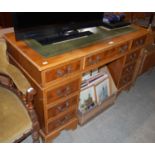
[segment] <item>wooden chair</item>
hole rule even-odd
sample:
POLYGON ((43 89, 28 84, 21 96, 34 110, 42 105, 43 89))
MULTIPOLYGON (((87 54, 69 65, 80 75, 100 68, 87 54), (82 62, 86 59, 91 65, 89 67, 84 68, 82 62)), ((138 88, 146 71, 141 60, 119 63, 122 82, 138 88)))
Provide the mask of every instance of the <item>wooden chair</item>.
POLYGON ((24 139, 29 135, 32 134, 33 142, 39 142, 39 124, 37 118, 32 102, 33 101, 33 97, 36 93, 34 89, 32 88, 27 80, 19 70, 14 66, 10 64, 9 63, 6 52, 6 44, 4 40, 0 40, 0 142, 3 143, 20 142, 24 139))

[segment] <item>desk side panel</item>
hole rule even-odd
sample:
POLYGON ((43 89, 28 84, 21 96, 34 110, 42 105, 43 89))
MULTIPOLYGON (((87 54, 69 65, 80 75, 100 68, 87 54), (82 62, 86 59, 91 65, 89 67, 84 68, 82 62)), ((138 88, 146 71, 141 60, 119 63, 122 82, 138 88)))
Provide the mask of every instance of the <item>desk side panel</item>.
POLYGON ((8 41, 7 43, 7 50, 9 54, 10 55, 18 62, 20 66, 21 66, 31 75, 28 75, 40 85, 42 85, 42 81, 41 72, 38 70, 37 69, 29 60, 28 62, 28 59, 23 56, 20 52, 17 51, 19 50, 12 46, 8 41))
POLYGON ((43 91, 37 86, 27 74, 28 73, 25 73, 24 69, 20 66, 19 65, 9 54, 9 59, 10 63, 14 65, 21 70, 21 71, 31 84, 31 86, 35 89, 37 93, 34 97, 34 103, 33 101, 35 109, 37 113, 41 129, 43 129, 44 131, 45 126, 44 107, 43 103, 45 98, 44 97, 43 91))

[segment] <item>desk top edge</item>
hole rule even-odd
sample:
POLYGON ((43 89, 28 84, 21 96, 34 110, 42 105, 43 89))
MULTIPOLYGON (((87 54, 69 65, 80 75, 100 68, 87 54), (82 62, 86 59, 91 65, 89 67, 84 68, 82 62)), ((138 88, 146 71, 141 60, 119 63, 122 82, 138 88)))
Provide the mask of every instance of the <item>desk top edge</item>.
POLYGON ((18 43, 15 39, 15 34, 13 33, 9 33, 4 35, 5 40, 10 44, 16 49, 25 57, 40 71, 42 71, 50 67, 52 67, 56 66, 60 64, 67 63, 65 62, 76 60, 88 55, 89 55, 97 51, 99 51, 103 49, 104 48, 105 50, 116 45, 115 43, 120 44, 123 42, 130 40, 134 38, 139 37, 148 33, 147 29, 142 28, 138 26, 132 25, 138 29, 136 32, 132 32, 128 34, 126 34, 122 36, 114 37, 114 38, 110 40, 114 42, 113 46, 108 44, 109 40, 108 40, 98 43, 93 44, 86 47, 77 49, 60 55, 48 58, 43 57, 35 51, 29 47, 28 46, 24 41, 18 41, 18 43), (126 36, 131 35, 128 37, 126 36))

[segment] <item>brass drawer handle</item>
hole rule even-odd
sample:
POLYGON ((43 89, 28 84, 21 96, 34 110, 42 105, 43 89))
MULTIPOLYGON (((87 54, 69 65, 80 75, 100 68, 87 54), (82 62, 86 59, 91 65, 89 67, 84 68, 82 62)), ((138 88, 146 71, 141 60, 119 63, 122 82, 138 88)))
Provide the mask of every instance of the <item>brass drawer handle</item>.
POLYGON ((119 49, 120 53, 124 53, 125 51, 121 46, 119 49))
POLYGON ((66 122, 70 120, 71 117, 68 115, 66 115, 63 119, 57 120, 57 123, 55 123, 59 125, 58 126, 65 124, 66 122))
POLYGON ((88 61, 89 65, 93 65, 94 63, 93 59, 92 58, 88 58, 88 61))
POLYGON ((126 46, 125 44, 123 48, 126 50, 128 49, 128 45, 126 43, 126 46))
POLYGON ((68 67, 67 65, 66 72, 67 74, 68 72, 68 74, 72 72, 73 70, 72 66, 70 64, 68 67))
POLYGON ((70 104, 69 101, 66 101, 66 107, 68 108, 70 104))
POLYGON ((135 41, 135 43, 138 47, 139 46, 144 44, 144 39, 142 38, 143 39, 139 39, 135 41))
POLYGON ((58 69, 56 72, 57 76, 58 77, 63 77, 64 75, 65 74, 63 70, 58 69))
POLYGON ((57 77, 62 77, 66 74, 68 74, 72 72, 73 70, 72 66, 70 65, 68 66, 67 67, 65 71, 64 71, 60 69, 59 68, 56 72, 57 77))
POLYGON ((137 40, 136 39, 135 44, 136 46, 140 46, 144 44, 145 40, 142 38, 137 40))
POLYGON ((128 47, 128 45, 125 45, 121 47, 120 46, 119 50, 122 54, 123 53, 127 51, 128 47))
POLYGON ((89 65, 94 65, 101 61, 101 58, 98 54, 95 59, 94 61, 92 58, 88 58, 88 61, 89 65))
POLYGON ((135 53, 131 55, 130 54, 130 58, 131 60, 136 58, 137 56, 137 54, 135 53))
POLYGON ((57 96, 62 97, 62 96, 66 96, 70 94, 72 90, 70 86, 67 86, 64 90, 60 89, 56 91, 57 96))
POLYGON ((67 86, 65 90, 65 95, 69 95, 70 94, 72 89, 71 88, 70 86, 67 86))
POLYGON ((128 66, 130 67, 126 68, 126 72, 128 73, 132 72, 132 71, 134 67, 132 66, 128 66))
POLYGON ((61 120, 57 120, 56 123, 56 127, 59 127, 61 124, 61 120))
POLYGON ((136 46, 139 46, 139 40, 136 40, 135 42, 136 46))
POLYGON ((58 106, 57 108, 59 112, 63 112, 68 109, 69 105, 69 104, 68 100, 65 104, 65 107, 62 108, 62 106, 58 106))
POLYGON ((100 60, 101 62, 101 57, 98 55, 96 58, 96 62, 97 64, 100 60))
POLYGON ((144 43, 144 39, 140 39, 139 41, 140 45, 143 45, 144 43))
POLYGON ((70 120, 70 116, 68 115, 67 114, 61 122, 61 124, 65 124, 66 122, 70 120))
POLYGON ((56 93, 58 97, 62 97, 64 95, 62 90, 60 89, 56 91, 56 93))

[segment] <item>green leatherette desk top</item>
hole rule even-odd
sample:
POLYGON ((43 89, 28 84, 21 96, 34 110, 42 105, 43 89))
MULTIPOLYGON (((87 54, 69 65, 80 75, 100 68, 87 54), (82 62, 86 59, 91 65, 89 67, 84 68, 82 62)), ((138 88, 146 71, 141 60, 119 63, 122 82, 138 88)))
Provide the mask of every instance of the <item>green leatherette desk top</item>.
POLYGON ((106 40, 106 39, 110 39, 114 37, 116 37, 132 32, 136 31, 137 29, 131 26, 127 26, 129 27, 126 27, 114 30, 107 30, 101 27, 94 28, 94 33, 91 35, 84 37, 83 37, 76 39, 66 41, 57 43, 45 45, 40 44, 38 41, 31 39, 25 41, 28 45, 30 47, 40 54, 41 55, 46 58, 47 58, 61 54, 68 52, 75 49, 85 47, 91 44, 106 40))

